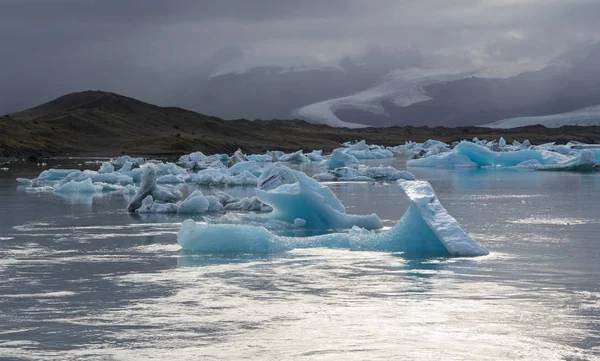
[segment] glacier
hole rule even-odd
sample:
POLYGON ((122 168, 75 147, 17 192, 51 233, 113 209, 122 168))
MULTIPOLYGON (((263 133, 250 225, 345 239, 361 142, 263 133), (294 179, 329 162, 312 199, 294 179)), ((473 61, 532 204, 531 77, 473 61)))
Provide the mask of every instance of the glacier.
POLYGON ((536 125, 542 125, 548 128, 558 128, 564 126, 600 126, 600 105, 597 105, 563 113, 540 116, 518 117, 505 119, 489 124, 483 125, 483 127, 494 128, 512 128, 536 125))
POLYGON ((337 116, 336 111, 344 109, 355 109, 382 115, 386 114, 383 104, 388 101, 399 107, 406 107, 412 104, 426 101, 431 99, 424 89, 427 85, 465 78, 475 73, 471 72, 458 72, 454 69, 440 69, 413 68, 409 69, 398 70, 388 73, 381 82, 368 89, 348 96, 331 99, 307 105, 294 110, 293 117, 305 120, 312 123, 323 124, 334 127, 363 128, 370 126, 365 124, 353 123, 344 121, 337 116))
POLYGON ((438 199, 430 184, 425 181, 399 181, 398 183, 410 200, 409 208, 397 224, 388 231, 378 233, 355 227, 346 233, 334 233, 309 237, 288 237, 275 235, 263 227, 244 225, 214 224, 199 224, 189 219, 183 222, 176 238, 181 247, 188 250, 207 253, 246 253, 259 254, 280 252, 296 248, 318 247, 347 248, 352 250, 371 251, 401 252, 407 255, 429 257, 449 256, 458 257, 471 257, 487 255, 489 252, 467 234, 453 217, 449 215, 438 199))

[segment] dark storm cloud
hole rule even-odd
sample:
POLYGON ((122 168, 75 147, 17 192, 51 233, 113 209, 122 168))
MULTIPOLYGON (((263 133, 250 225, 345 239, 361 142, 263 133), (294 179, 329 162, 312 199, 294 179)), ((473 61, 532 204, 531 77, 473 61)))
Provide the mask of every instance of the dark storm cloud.
POLYGON ((106 21, 122 22, 139 21, 155 21, 162 22, 188 20, 221 19, 249 20, 262 21, 272 19, 280 19, 300 17, 343 15, 351 6, 351 1, 345 0, 322 1, 316 0, 295 1, 291 0, 260 0, 256 1, 230 0, 207 1, 189 0, 31 0, 4 0, 2 6, 2 17, 18 17, 22 19, 53 20, 106 21))
POLYGON ((375 45, 392 49, 416 46, 425 54, 433 53, 475 67, 491 67, 510 73, 541 66, 559 52, 577 42, 598 38, 600 31, 600 1, 592 0, 559 1, 555 0, 403 0, 285 0, 170 0, 0 0, 0 112, 14 111, 71 91, 99 88, 122 92, 151 101, 163 102, 182 79, 209 73, 219 61, 238 56, 237 65, 320 63, 334 65, 346 55, 358 55, 375 45), (235 50, 229 58, 212 55, 224 47, 244 49, 244 57, 240 58, 235 50))

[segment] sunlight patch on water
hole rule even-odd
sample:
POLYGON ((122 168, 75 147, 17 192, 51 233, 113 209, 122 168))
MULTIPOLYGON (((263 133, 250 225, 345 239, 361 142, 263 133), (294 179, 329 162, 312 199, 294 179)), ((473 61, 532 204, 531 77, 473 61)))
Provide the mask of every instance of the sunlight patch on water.
POLYGON ((598 220, 590 220, 571 218, 563 217, 565 218, 557 217, 553 217, 550 216, 546 217, 531 217, 523 218, 515 220, 506 220, 507 223, 518 224, 543 225, 581 225, 591 223, 598 223, 598 220))

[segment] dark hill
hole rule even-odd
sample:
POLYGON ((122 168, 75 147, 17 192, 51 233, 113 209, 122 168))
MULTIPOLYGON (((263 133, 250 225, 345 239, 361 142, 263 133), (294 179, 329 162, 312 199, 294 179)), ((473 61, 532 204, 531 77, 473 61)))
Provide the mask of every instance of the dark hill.
POLYGON ((279 149, 287 151, 321 149, 328 151, 339 146, 342 141, 364 139, 368 142, 387 145, 403 144, 405 140, 423 141, 432 138, 448 141, 477 137, 490 139, 504 136, 507 140, 528 138, 538 143, 550 140, 568 141, 572 139, 587 142, 599 142, 600 130, 595 127, 568 127, 557 129, 547 129, 541 126, 504 130, 471 127, 453 128, 403 127, 381 128, 369 128, 354 130, 309 124, 299 120, 240 120, 228 121, 175 107, 161 107, 116 94, 98 91, 86 91, 66 95, 31 109, 0 117, 0 156, 95 155, 116 155, 120 153, 154 155, 172 155, 199 150, 210 153, 221 152, 232 152, 239 148, 247 152, 262 152, 268 149, 279 149))

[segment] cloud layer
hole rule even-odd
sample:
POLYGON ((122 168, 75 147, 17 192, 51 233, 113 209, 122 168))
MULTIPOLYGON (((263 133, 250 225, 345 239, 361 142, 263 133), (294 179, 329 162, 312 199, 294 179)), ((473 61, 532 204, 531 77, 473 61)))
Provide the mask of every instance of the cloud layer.
POLYGON ((207 63, 214 68, 215 53, 223 48, 243 50, 245 56, 237 60, 237 66, 269 64, 300 64, 336 66, 345 55, 355 56, 376 45, 388 49, 416 47, 424 54, 435 54, 440 62, 454 62, 474 67, 489 67, 491 73, 505 75, 540 67, 557 54, 575 43, 600 37, 600 2, 596 0, 424 0, 293 0, 51 0, 0 0, 0 112, 16 111, 71 91, 98 89, 120 92, 149 101, 177 103, 172 93, 180 80, 206 72, 207 63))

